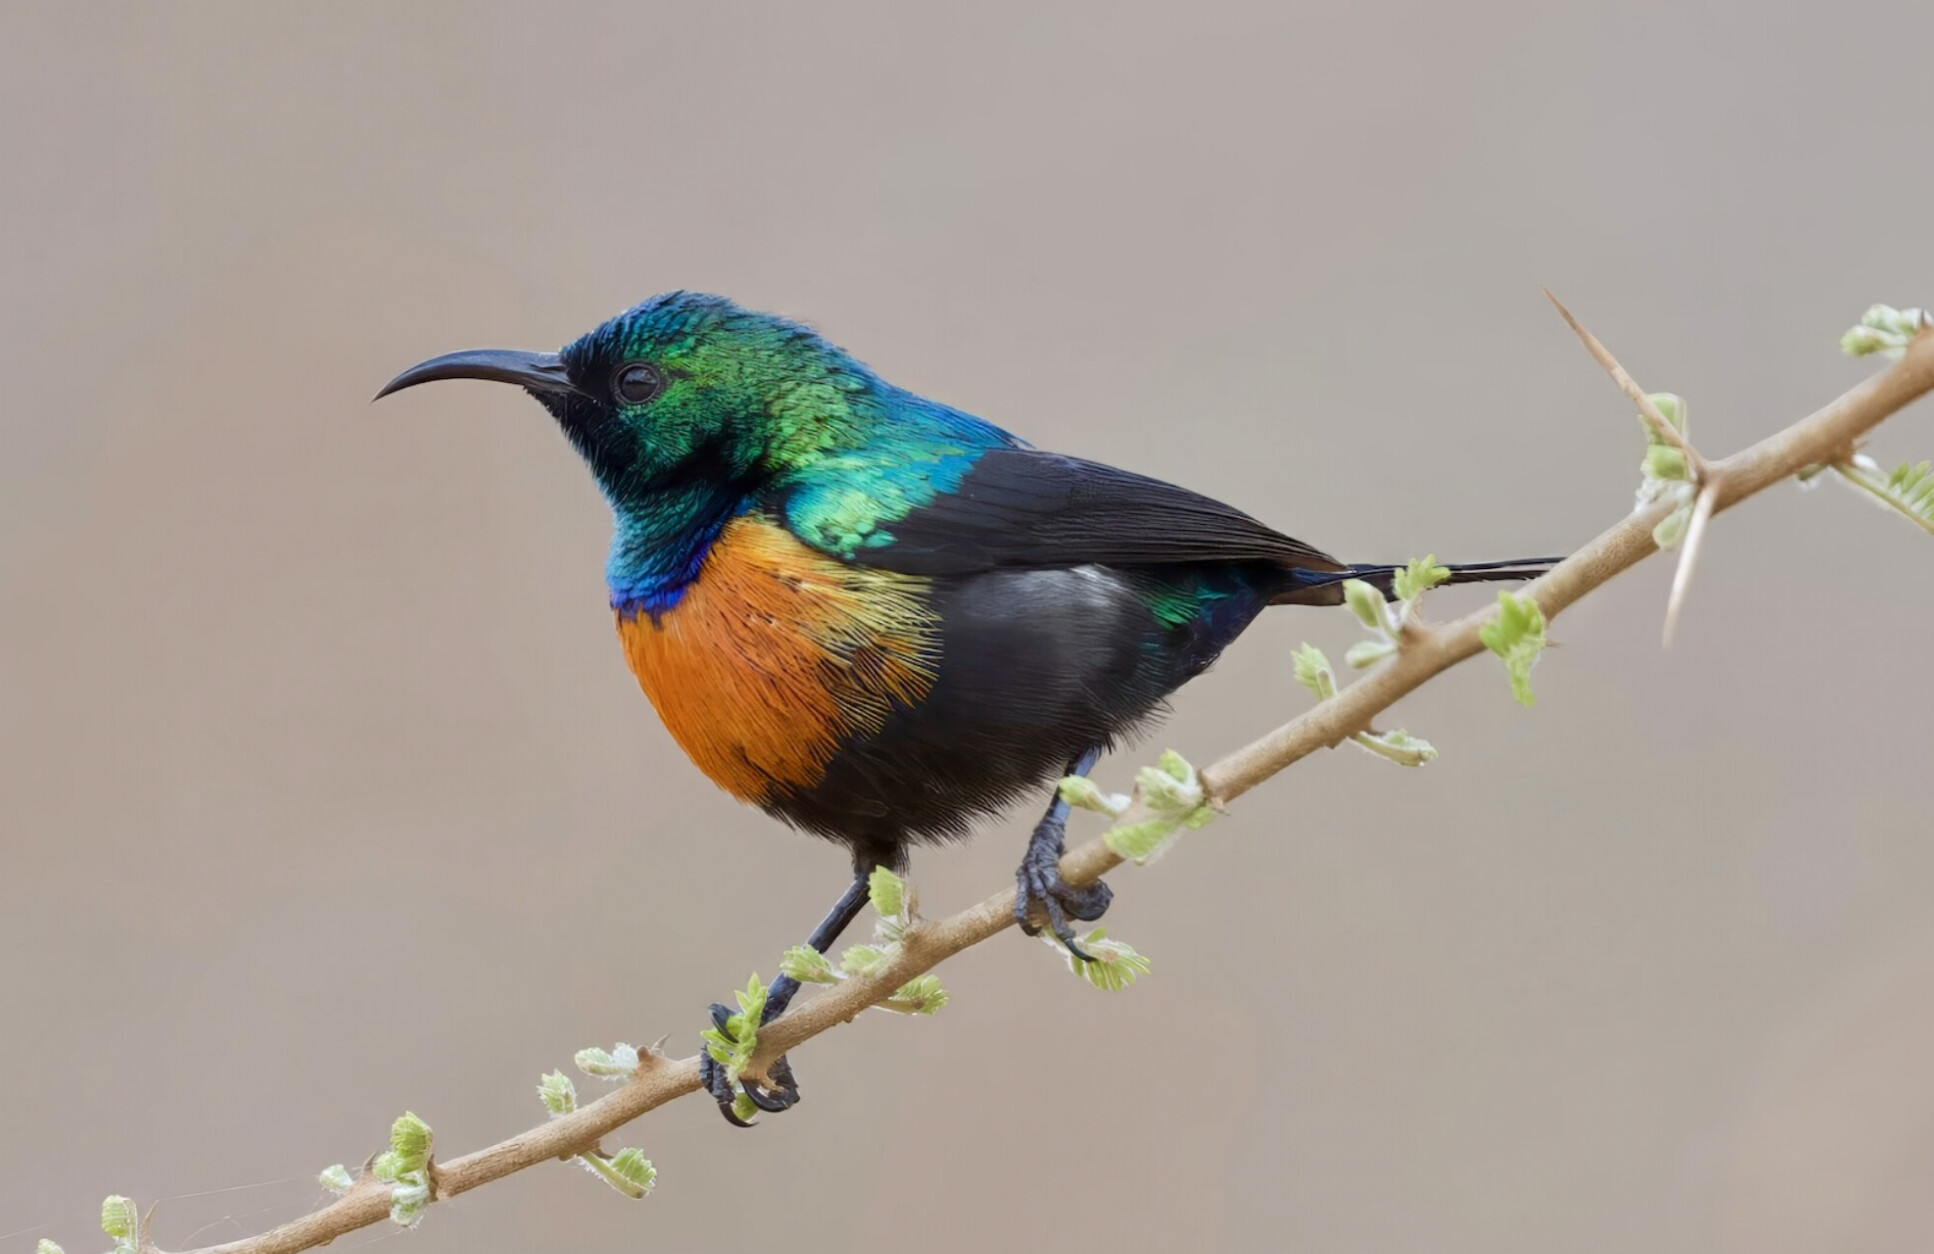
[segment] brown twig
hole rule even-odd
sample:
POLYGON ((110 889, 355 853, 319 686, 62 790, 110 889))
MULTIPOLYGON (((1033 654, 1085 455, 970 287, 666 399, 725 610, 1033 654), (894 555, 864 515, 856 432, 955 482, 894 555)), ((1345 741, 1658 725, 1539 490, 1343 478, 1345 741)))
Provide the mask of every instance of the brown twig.
MULTIPOLYGON (((1377 714, 1440 672, 1482 651, 1478 632, 1497 612, 1491 606, 1450 623, 1421 628, 1396 657, 1355 684, 1201 772, 1209 802, 1221 807, 1309 754, 1367 728, 1377 714)), ((1717 513, 1815 463, 1824 462, 1881 421, 1934 388, 1934 333, 1922 332, 1901 360, 1806 418, 1705 470, 1707 515, 1717 513)), ((642 1114, 699 1089, 697 1058, 672 1061, 653 1057, 621 1088, 571 1114, 553 1119, 489 1147, 438 1165, 437 1198, 453 1197, 522 1170, 583 1151, 642 1114)), ((847 979, 762 1029, 756 1066, 825 1032, 892 995, 904 982, 1013 925, 1014 894, 1010 887, 949 918, 918 923, 885 969, 872 977, 847 979)), ((1549 619, 1657 549, 1650 532, 1674 506, 1664 501, 1619 521, 1527 588, 1549 619)), ((260 1235, 192 1252, 196 1254, 296 1254, 388 1217, 389 1187, 366 1177, 338 1201, 260 1235)), ((1071 850, 1061 861, 1062 875, 1073 884, 1088 883, 1121 864, 1099 837, 1071 850)), ((1121 821, 1149 817, 1138 802, 1121 821)), ((1610 363, 1623 387, 1630 381, 1610 363)))

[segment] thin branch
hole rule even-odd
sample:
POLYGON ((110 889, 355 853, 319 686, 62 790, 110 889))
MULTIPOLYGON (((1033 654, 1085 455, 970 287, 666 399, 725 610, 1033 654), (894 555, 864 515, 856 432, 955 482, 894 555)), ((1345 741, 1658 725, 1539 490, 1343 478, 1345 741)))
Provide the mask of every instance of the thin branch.
MULTIPOLYGON (((1369 728, 1374 716, 1442 671, 1483 651, 1478 632, 1497 612, 1489 607, 1449 623, 1422 628, 1391 661, 1357 683, 1201 772, 1210 803, 1223 806, 1307 755, 1369 728)), ((1815 463, 1829 462, 1855 439, 1934 387, 1934 333, 1923 331, 1900 361, 1794 425, 1708 468, 1711 513, 1718 513, 1815 463)), ((601 1099, 494 1145, 434 1167, 435 1198, 450 1198, 527 1168, 592 1149, 600 1139, 654 1108, 699 1089, 697 1057, 671 1061, 653 1053, 627 1083, 601 1099)), ((904 982, 1013 925, 1014 891, 1010 887, 949 918, 916 923, 898 954, 875 976, 848 978, 762 1029, 752 1075, 771 1060, 890 997, 904 982)), ((1549 619, 1656 550, 1651 531, 1673 506, 1665 501, 1618 522, 1527 588, 1549 619)), ((257 1236, 203 1249, 192 1254, 296 1254, 388 1217, 390 1186, 367 1177, 331 1205, 257 1236)), ((1071 884, 1089 883, 1122 863, 1098 837, 1064 855, 1061 873, 1071 884)), ((1139 800, 1120 821, 1135 822, 1150 816, 1139 800)))

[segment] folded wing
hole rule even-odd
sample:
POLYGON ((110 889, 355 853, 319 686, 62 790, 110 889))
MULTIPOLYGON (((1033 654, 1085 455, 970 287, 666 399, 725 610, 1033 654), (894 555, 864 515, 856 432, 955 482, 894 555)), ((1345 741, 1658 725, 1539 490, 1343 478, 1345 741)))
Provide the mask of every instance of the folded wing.
POLYGON ((881 518, 863 543, 835 554, 864 565, 926 576, 956 575, 1003 568, 1054 568, 1092 564, 1121 566, 1226 562, 1267 563, 1286 570, 1341 571, 1344 564, 1230 506, 1162 481, 1086 460, 1025 448, 996 448, 984 452, 949 490, 938 492, 897 518, 881 518))

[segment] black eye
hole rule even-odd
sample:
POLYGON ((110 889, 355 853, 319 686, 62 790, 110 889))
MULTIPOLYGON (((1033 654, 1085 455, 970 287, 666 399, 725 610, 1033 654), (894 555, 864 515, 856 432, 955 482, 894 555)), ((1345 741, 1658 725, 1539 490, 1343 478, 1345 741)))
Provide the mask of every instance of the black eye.
POLYGON ((618 402, 627 405, 642 405, 654 398, 662 387, 661 377, 657 370, 645 363, 635 362, 621 367, 614 377, 612 387, 618 402))

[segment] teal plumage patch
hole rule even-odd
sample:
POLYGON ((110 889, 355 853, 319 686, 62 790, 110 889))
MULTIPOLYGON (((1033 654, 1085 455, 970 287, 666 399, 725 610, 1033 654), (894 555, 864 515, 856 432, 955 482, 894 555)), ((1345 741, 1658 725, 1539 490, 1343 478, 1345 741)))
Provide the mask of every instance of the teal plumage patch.
POLYGON ((821 550, 849 560, 862 550, 892 543, 891 524, 932 501, 936 495, 953 491, 984 450, 957 442, 908 440, 887 446, 826 456, 792 478, 787 492, 785 514, 788 527, 804 541, 821 550))
POLYGON ((1227 581, 1217 587, 1200 578, 1192 578, 1182 582, 1161 582, 1153 584, 1146 595, 1146 604, 1160 625, 1171 630, 1185 626, 1204 616, 1218 602, 1225 600, 1239 589, 1227 581))

